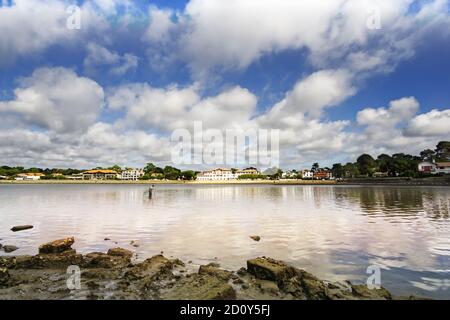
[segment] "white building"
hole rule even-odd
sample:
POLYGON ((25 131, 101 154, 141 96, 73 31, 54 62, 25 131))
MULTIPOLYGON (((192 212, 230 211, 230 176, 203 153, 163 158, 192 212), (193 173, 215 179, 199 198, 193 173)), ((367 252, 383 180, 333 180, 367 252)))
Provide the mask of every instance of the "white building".
POLYGON ((302 175, 302 179, 313 179, 314 177, 314 172, 310 170, 306 169, 304 170, 302 170, 301 175, 302 175))
POLYGON ((434 173, 434 172, 436 169, 436 164, 428 161, 423 161, 418 164, 418 171, 424 173, 434 173))
POLYGON ((145 173, 143 169, 128 169, 121 172, 121 180, 138 180, 145 175, 145 173))
POLYGON ((42 173, 21 173, 16 176, 15 180, 22 181, 31 181, 40 180, 41 177, 45 175, 42 173))
POLYGON ((237 175, 233 173, 231 169, 222 168, 218 168, 216 169, 202 172, 201 174, 197 175, 197 180, 200 181, 224 181, 233 180, 237 179, 237 175))
POLYGON ((423 173, 438 174, 450 174, 450 162, 437 162, 435 163, 427 161, 423 161, 425 162, 420 162, 418 165, 418 171, 423 173))
POLYGON ((436 162, 436 167, 435 172, 438 173, 450 174, 450 162, 436 162))

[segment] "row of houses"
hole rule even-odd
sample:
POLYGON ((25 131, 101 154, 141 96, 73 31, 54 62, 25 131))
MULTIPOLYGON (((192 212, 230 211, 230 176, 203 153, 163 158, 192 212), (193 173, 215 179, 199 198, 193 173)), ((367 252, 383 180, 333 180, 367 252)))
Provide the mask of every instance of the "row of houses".
POLYGON ((423 173, 434 174, 450 174, 450 162, 438 162, 424 161, 418 164, 418 171, 423 173))
POLYGON ((197 181, 226 181, 239 179, 238 178, 243 175, 258 175, 261 173, 255 168, 248 168, 241 170, 236 170, 225 168, 218 168, 212 170, 204 171, 197 175, 197 181))
POLYGON ((333 179, 333 175, 332 175, 331 171, 323 169, 317 171, 313 171, 308 169, 303 169, 305 170, 297 171, 289 171, 283 172, 282 177, 282 179, 297 179, 302 178, 300 179, 310 180, 314 179, 319 180, 326 180, 333 179))
MULTIPOLYGON (((116 180, 114 179, 123 180, 137 180, 145 174, 143 169, 128 169, 123 171, 119 173, 113 170, 96 169, 92 170, 89 170, 85 172, 65 177, 71 180, 116 180)), ((23 181, 31 181, 40 180, 46 174, 40 173, 21 173, 16 176, 14 180, 23 181)), ((62 174, 53 174, 52 177, 62 176, 62 174)))

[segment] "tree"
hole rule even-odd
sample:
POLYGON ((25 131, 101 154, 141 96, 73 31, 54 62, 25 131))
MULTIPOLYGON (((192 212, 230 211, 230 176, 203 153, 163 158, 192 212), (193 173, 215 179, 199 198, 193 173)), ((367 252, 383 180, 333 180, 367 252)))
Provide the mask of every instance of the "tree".
POLYGON ((171 166, 166 166, 163 170, 163 172, 165 179, 172 180, 178 180, 181 176, 181 170, 178 169, 171 166))
POLYGON ((195 172, 191 170, 187 170, 182 172, 181 173, 182 179, 185 180, 195 180, 196 176, 196 172, 195 172))
POLYGON ((318 170, 320 167, 318 163, 317 162, 313 164, 311 170, 311 171, 315 172, 318 171, 318 170))
POLYGON ((153 174, 161 174, 163 173, 163 169, 154 165, 153 163, 147 163, 147 164, 144 169, 145 174, 149 175, 150 177, 153 174))
POLYGON ((375 172, 376 168, 376 163, 374 159, 368 154, 363 154, 357 158, 357 163, 359 171, 362 175, 365 175, 372 176, 373 172, 375 172))
POLYGON ((435 151, 434 151, 430 149, 427 149, 420 152, 420 156, 423 161, 432 161, 434 159, 435 155, 435 151))
POLYGON ((384 173, 388 173, 389 176, 393 176, 395 175, 394 164, 392 157, 386 154, 382 154, 378 156, 376 162, 380 171, 384 173))
POLYGON ((348 163, 344 165, 343 169, 344 173, 344 176, 347 177, 353 178, 359 175, 360 173, 356 164, 349 162, 348 163))
POLYGON ((450 160, 450 141, 441 141, 437 144, 436 149, 436 161, 446 161, 450 160))
POLYGON ((333 164, 331 171, 334 177, 338 178, 342 178, 344 173, 344 169, 342 165, 343 164, 338 163, 334 163, 336 164, 333 164))

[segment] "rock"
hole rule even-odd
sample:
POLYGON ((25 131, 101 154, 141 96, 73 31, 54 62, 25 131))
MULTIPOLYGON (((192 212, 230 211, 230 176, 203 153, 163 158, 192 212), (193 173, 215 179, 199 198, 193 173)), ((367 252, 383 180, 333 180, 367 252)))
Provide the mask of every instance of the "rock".
POLYGON ((39 247, 39 253, 42 254, 50 254, 61 253, 68 250, 71 250, 71 246, 73 245, 74 241, 74 237, 68 237, 70 238, 61 239, 57 240, 44 244, 39 247))
POLYGON ((232 286, 225 281, 215 276, 207 275, 192 274, 189 278, 185 277, 180 279, 171 289, 166 291, 161 294, 161 298, 165 300, 231 300, 236 299, 236 293, 232 286))
POLYGON ((392 298, 391 294, 384 288, 382 287, 378 288, 380 289, 372 288, 374 289, 369 289, 367 285, 364 285, 360 284, 362 285, 352 285, 352 293, 355 297, 359 299, 378 300, 391 300, 392 298))
POLYGON ((256 235, 252 236, 250 236, 251 239, 258 242, 259 241, 261 240, 261 237, 256 235))
POLYGON ((111 255, 99 252, 94 252, 85 255, 83 261, 83 267, 88 268, 103 268, 107 269, 119 267, 124 267, 129 264, 131 260, 131 256, 125 256, 121 255, 119 256, 115 255, 111 255))
POLYGON ((223 280, 227 281, 231 278, 232 274, 232 272, 226 270, 220 269, 213 263, 209 264, 200 266, 199 269, 198 274, 203 275, 201 274, 206 274, 212 276, 217 277, 223 280))
POLYGON ((31 225, 21 225, 19 226, 15 226, 11 228, 11 231, 15 232, 29 229, 31 229, 34 227, 31 225))
POLYGON ((253 259, 247 261, 247 271, 258 279, 275 281, 278 282, 282 282, 291 278, 297 275, 295 268, 288 266, 284 263, 270 258, 261 257, 253 259))
POLYGON ((142 262, 135 265, 129 270, 125 273, 125 277, 132 280, 140 279, 145 278, 152 279, 166 276, 172 274, 171 272, 175 263, 161 255, 156 255, 142 262))
POLYGON ((0 242, 0 249, 2 249, 2 245, 3 246, 0 242))
POLYGON ((11 245, 5 245, 1 248, 5 251, 3 252, 10 253, 19 249, 17 246, 11 245))
POLYGON ((104 237, 104 241, 110 241, 111 239, 106 237, 105 239, 104 237))
POLYGON ((108 250, 107 255, 114 256, 118 256, 127 258, 131 258, 133 254, 130 250, 125 249, 118 247, 117 248, 113 248, 108 250))
POLYGON ((134 241, 134 240, 130 242, 130 246, 131 245, 134 247, 139 247, 140 244, 136 241, 134 241))
POLYGON ((10 274, 8 270, 9 269, 3 268, 1 269, 0 270, 0 288, 6 287, 9 286, 11 278, 10 274))

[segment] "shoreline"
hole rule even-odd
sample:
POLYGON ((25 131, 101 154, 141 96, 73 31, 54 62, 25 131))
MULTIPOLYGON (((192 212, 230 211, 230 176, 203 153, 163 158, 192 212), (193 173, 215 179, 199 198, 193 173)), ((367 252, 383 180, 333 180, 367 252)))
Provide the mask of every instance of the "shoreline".
POLYGON ((167 258, 160 254, 139 262, 133 260, 134 252, 119 247, 109 249, 107 253, 94 252, 83 255, 76 252, 71 246, 75 240, 71 237, 50 242, 39 247, 39 254, 32 256, 0 256, 0 299, 48 299, 57 300, 68 299, 95 300, 99 299, 106 300, 118 299, 123 300, 258 300, 372 300, 419 299, 413 296, 402 297, 393 295, 383 287, 370 289, 366 284, 353 284, 349 281, 331 282, 319 279, 307 271, 293 267, 281 261, 265 257, 259 257, 247 260, 246 265, 235 272, 221 268, 219 264, 215 263, 193 267, 190 261, 186 263, 176 258, 167 258), (75 268, 78 273, 79 285, 71 289, 68 285, 73 274, 68 268, 75 268))
POLYGON ((307 186, 312 185, 350 186, 450 186, 450 178, 444 177, 435 177, 433 178, 417 178, 413 179, 403 178, 381 178, 359 179, 348 179, 343 181, 329 180, 251 180, 215 181, 188 181, 166 180, 142 180, 134 181, 112 180, 43 180, 27 181, 5 180, 0 180, 0 185, 44 185, 53 184, 94 185, 98 184, 105 185, 147 185, 151 184, 158 185, 186 185, 190 186, 225 185, 303 185, 307 186))

